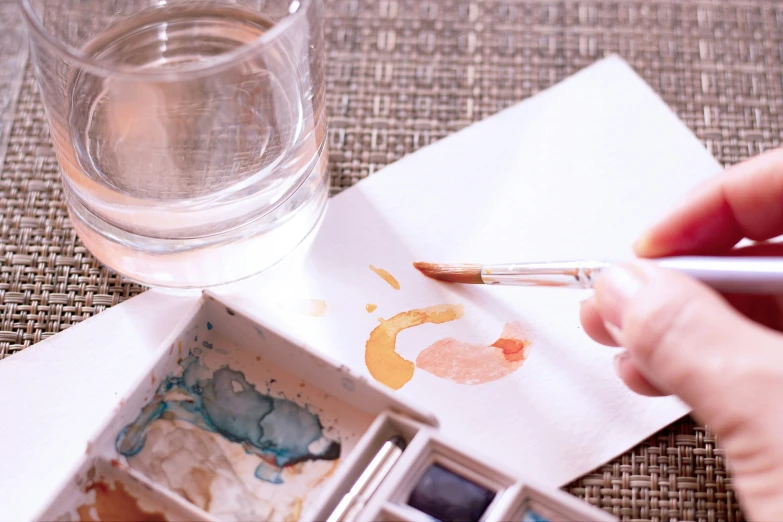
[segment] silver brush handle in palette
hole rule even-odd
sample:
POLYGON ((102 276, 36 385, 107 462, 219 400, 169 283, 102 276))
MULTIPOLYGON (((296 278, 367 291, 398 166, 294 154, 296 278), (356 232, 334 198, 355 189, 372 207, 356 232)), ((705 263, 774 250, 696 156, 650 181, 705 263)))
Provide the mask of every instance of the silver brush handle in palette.
MULTIPOLYGON (((783 257, 736 257, 682 256, 648 260, 662 267, 682 272, 721 292, 755 294, 783 294, 783 257)), ((602 270, 615 264, 614 262, 590 260, 566 261, 486 265, 482 267, 481 277, 485 284, 496 284, 520 286, 542 286, 572 288, 591 288, 602 270)))

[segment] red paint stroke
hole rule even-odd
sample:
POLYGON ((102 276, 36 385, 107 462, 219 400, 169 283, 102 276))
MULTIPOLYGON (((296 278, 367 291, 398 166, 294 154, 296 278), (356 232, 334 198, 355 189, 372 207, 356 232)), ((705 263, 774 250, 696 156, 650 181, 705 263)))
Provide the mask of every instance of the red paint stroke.
POLYGON ((500 338, 489 346, 499 348, 502 350, 504 356, 509 362, 513 362, 525 359, 524 349, 531 343, 529 341, 517 339, 500 338))
POLYGON ((505 325, 499 338, 490 345, 469 343, 452 338, 443 338, 421 351, 416 360, 416 367, 440 377, 461 384, 482 384, 502 378, 518 370, 526 359, 531 344, 519 323, 513 322, 505 325))

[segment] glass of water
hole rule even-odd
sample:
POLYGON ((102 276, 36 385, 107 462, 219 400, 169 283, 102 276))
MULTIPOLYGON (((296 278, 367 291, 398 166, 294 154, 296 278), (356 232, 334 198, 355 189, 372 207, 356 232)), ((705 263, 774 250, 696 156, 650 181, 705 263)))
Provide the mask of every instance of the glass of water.
POLYGON ((19 0, 28 25, 34 64, 61 170, 71 220, 82 241, 102 262, 128 278, 156 287, 199 288, 230 282, 255 274, 280 260, 315 231, 326 207, 328 188, 324 95, 322 3, 314 0, 19 0))

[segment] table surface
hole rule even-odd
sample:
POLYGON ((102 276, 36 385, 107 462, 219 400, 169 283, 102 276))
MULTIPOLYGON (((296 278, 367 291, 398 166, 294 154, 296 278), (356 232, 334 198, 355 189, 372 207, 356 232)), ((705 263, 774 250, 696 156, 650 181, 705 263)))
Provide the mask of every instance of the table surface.
MULTIPOLYGON (((690 127, 725 166, 779 145, 783 123, 783 4, 774 0, 580 0, 326 0, 327 68, 330 162, 334 193, 342 190, 399 158, 552 85, 607 54, 618 53, 633 66, 690 127)), ((0 360, 145 290, 104 268, 79 242, 66 215, 56 162, 30 63, 23 27, 14 0, 0 0, 0 360)), ((739 520, 743 518, 727 472, 725 456, 707 429, 686 417, 605 466, 567 486, 566 490, 626 520, 739 520)))

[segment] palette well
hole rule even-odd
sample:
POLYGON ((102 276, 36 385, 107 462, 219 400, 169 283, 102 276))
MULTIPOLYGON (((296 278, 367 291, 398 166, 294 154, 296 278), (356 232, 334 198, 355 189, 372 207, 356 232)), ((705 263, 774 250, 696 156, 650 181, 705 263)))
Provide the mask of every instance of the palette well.
MULTIPOLYGON (((90 440, 72 472, 33 520, 152 520, 156 521, 191 520, 323 520, 344 522, 364 520, 489 520, 519 507, 508 503, 509 494, 528 482, 441 437, 435 417, 394 395, 390 391, 301 345, 291 342, 271 326, 233 308, 231 304, 206 292, 195 306, 183 308, 184 316, 157 318, 173 326, 146 366, 125 395, 119 398, 112 414, 90 440), (462 494, 453 496, 451 482, 462 484, 462 494), (466 505, 467 492, 476 497, 466 505)), ((561 493, 553 493, 558 502, 575 502, 577 519, 603 520, 611 517, 561 493)))

